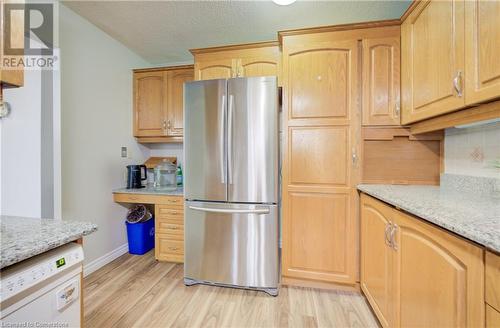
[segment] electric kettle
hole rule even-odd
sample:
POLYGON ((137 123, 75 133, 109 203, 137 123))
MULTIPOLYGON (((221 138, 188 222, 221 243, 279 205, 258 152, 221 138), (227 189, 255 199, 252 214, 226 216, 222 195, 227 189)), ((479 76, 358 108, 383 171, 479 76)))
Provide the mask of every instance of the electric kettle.
POLYGON ((147 169, 145 165, 127 165, 127 189, 145 188, 142 184, 142 181, 147 180, 147 169), (144 172, 144 177, 142 177, 142 172, 144 172))

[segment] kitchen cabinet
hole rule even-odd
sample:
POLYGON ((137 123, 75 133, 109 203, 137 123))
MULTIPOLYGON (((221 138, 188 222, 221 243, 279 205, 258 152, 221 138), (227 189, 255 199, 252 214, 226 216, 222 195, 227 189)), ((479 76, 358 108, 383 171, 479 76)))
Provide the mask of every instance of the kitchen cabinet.
POLYGON ((279 63, 279 48, 277 42, 266 42, 253 44, 232 46, 218 47, 202 49, 192 49, 191 51, 194 56, 195 80, 203 80, 225 78, 262 76, 277 76, 279 63))
MULTIPOLYGON (((0 18, 0 34, 2 38, 1 43, 3 48, 4 37, 4 33, 8 33, 10 36, 10 42, 13 47, 18 48, 24 48, 24 11, 13 11, 11 14, 11 23, 9 28, 4 31, 5 25, 3 11, 4 4, 10 3, 23 4, 23 1, 12 2, 12 1, 1 0, 0 5, 2 8, 0 18)), ((19 69, 6 69, 0 68, 0 84, 2 88, 22 87, 24 83, 24 68, 20 67, 19 69)), ((8 59, 10 56, 5 56, 2 48, 0 52, 0 62, 3 63, 4 59, 8 59)), ((19 56, 11 56, 15 59, 19 56)))
POLYGON ((391 27, 384 30, 383 37, 373 38, 367 38, 362 41, 363 51, 363 115, 362 122, 364 126, 376 126, 380 125, 391 126, 400 126, 400 30, 391 27))
POLYGON ((134 124, 133 128, 135 137, 141 142, 161 142, 182 141, 183 130, 183 83, 193 80, 193 71, 192 66, 182 66, 154 69, 142 69, 134 70, 134 124))
POLYGON ((402 123, 406 124, 454 111, 465 106, 463 81, 465 69, 464 46, 464 0, 458 0, 442 1, 433 0, 420 2, 405 20, 401 26, 402 64, 402 123))
POLYGON ((500 327, 500 256, 490 251, 486 251, 485 258, 485 290, 486 312, 486 328, 495 327, 500 327))
POLYGON ((178 195, 141 194, 136 194, 116 192, 113 196, 114 201, 118 203, 133 204, 148 204, 154 206, 155 228, 155 258, 160 261, 176 262, 180 263, 184 263, 184 203, 183 196, 178 195))
POLYGON ((500 1, 470 0, 472 1, 465 1, 465 51, 466 60, 465 91, 465 100, 467 104, 472 104, 486 101, 500 97, 500 5, 500 1))
POLYGON ((484 274, 483 249, 463 239, 412 216, 408 215, 381 202, 363 194, 361 198, 362 223, 365 227, 362 234, 362 245, 382 248, 381 242, 385 243, 387 250, 381 250, 386 264, 382 264, 368 260, 369 252, 362 254, 361 284, 370 304, 375 310, 383 326, 406 327, 412 326, 427 327, 480 327, 484 326, 484 274), (379 243, 369 238, 379 238, 379 243), (391 310, 385 310, 389 303, 391 310), (374 231, 378 232, 378 236, 374 236, 374 231))
MULTIPOLYGON (((431 0, 419 2, 405 19, 401 27, 402 59, 402 123, 406 124, 429 119, 481 103, 491 101, 500 97, 500 24, 498 18, 500 11, 500 2, 494 1, 470 0, 472 1, 457 0, 443 1, 431 0)), ((448 121, 453 122, 453 117, 449 117, 448 121)), ((463 116, 473 116, 473 112, 463 116)))
POLYGON ((363 195, 361 198, 361 251, 361 288, 377 316, 383 328, 395 326, 395 312, 396 308, 395 297, 395 277, 394 262, 395 260, 394 251, 389 244, 389 230, 393 223, 394 211, 391 207, 383 205, 372 198, 363 195))
POLYGON ((283 242, 282 273, 284 282, 301 279, 330 283, 339 283, 355 286, 357 277, 356 220, 357 194, 354 189, 358 168, 355 161, 356 151, 356 139, 358 116, 354 114, 357 108, 358 74, 360 68, 358 64, 359 53, 357 37, 347 37, 345 33, 328 32, 313 34, 306 33, 283 36, 283 144, 283 242))

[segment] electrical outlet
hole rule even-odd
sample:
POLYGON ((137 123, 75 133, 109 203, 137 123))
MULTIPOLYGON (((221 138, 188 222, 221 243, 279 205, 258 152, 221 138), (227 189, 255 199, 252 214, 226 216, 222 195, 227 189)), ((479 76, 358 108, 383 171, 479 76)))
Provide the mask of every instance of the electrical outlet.
POLYGON ((128 156, 128 152, 127 147, 121 147, 121 157, 123 158, 127 158, 128 156))

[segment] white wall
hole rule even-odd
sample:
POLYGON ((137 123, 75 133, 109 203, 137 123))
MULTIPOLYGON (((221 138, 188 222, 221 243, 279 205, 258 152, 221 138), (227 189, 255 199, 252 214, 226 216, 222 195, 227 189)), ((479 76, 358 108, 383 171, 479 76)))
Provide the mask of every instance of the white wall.
POLYGON ((466 128, 454 128, 446 130, 445 139, 445 172, 453 174, 468 175, 483 177, 491 177, 500 178, 500 169, 494 167, 493 161, 500 161, 500 122, 490 124, 466 128))
POLYGON ((66 7, 60 6, 59 36, 61 55, 62 188, 62 220, 77 220, 92 221, 98 225, 98 231, 85 238, 84 244, 86 264, 93 263, 104 255, 127 243, 124 219, 126 212, 126 208, 112 201, 112 189, 125 186, 123 181, 125 166, 132 163, 142 163, 149 155, 149 150, 139 145, 132 136, 132 68, 150 66, 143 59, 66 7), (122 145, 128 147, 129 158, 124 159, 119 156, 122 145))
POLYGON ((42 115, 41 104, 41 71, 26 71, 24 77, 24 87, 4 90, 4 101, 10 102, 11 108, 10 115, 0 120, 1 166, 0 178, 1 200, 0 214, 5 215, 11 215, 31 217, 40 217, 42 212, 41 195, 41 119, 42 115))

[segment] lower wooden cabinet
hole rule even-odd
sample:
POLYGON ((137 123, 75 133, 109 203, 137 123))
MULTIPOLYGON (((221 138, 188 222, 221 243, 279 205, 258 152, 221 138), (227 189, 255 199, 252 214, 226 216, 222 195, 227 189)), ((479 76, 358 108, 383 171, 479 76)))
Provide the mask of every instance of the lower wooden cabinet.
POLYGON ((361 287, 383 327, 484 327, 484 274, 483 249, 454 235, 395 209, 381 202, 363 194, 361 198, 361 287))
POLYGON ((496 328, 500 327, 500 312, 499 312, 494 308, 487 304, 486 305, 486 327, 489 328, 496 328))
POLYGON ((166 204, 155 204, 155 258, 160 261, 178 262, 183 264, 184 260, 184 212, 182 202, 182 197, 178 197, 181 202, 177 202, 175 198, 171 197, 172 199, 170 203, 166 204))

